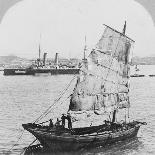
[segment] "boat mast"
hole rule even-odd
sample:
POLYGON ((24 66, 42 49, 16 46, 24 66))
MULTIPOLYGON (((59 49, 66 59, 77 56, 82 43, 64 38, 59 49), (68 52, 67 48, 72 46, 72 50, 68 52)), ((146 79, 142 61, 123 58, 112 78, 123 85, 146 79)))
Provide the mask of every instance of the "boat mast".
MULTIPOLYGON (((124 36, 125 35, 126 29, 126 20, 124 26, 123 31, 124 36)), ((126 121, 126 108, 125 110, 125 123, 126 121)), ((128 120, 129 118, 129 106, 128 108, 128 120)), ((132 64, 132 60, 131 58, 131 62, 132 64)), ((128 97, 128 101, 129 103, 129 99, 128 97)))
MULTIPOLYGON (((114 123, 116 119, 116 108, 113 113, 112 123, 114 123)), ((123 28, 123 32, 122 32, 125 36, 126 28, 126 20, 123 28)), ((126 113, 125 115, 125 123, 126 121, 126 113)), ((117 102, 119 102, 118 100, 117 102)))
POLYGON ((86 54, 87 48, 86 41, 86 37, 85 35, 85 40, 84 53, 84 61, 86 58, 86 54))
POLYGON ((39 61, 41 57, 41 44, 40 46, 41 42, 40 44, 41 40, 41 35, 40 33, 40 37, 39 46, 39 61))
POLYGON ((39 61, 40 59, 41 53, 40 42, 39 45, 39 61))
POLYGON ((86 41, 86 37, 85 35, 85 40, 84 51, 83 60, 82 58, 84 66, 86 67, 87 62, 86 55, 87 48, 86 41))

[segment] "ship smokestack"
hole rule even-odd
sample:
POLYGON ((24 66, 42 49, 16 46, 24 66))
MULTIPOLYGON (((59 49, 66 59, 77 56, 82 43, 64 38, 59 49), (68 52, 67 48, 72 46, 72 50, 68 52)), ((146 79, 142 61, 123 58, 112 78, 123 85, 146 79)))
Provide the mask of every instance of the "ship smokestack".
POLYGON ((40 59, 41 51, 40 44, 39 45, 39 61, 40 59))
POLYGON ((58 67, 58 53, 56 53, 55 58, 55 65, 57 69, 58 67))
POLYGON ((126 20, 124 26, 123 31, 124 36, 125 35, 126 29, 126 20))
POLYGON ((43 64, 45 67, 46 63, 46 59, 47 53, 44 53, 43 58, 43 64))

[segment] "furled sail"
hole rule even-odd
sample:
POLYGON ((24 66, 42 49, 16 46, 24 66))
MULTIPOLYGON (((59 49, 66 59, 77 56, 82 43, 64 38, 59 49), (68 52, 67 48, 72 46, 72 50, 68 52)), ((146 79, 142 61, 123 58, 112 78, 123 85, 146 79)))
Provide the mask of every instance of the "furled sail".
POLYGON ((97 44, 95 49, 93 49, 88 57, 87 62, 81 69, 82 74, 78 78, 77 83, 74 89, 70 102, 69 110, 74 111, 81 111, 85 110, 88 111, 93 110, 97 110, 112 111, 117 108, 118 109, 129 107, 129 101, 128 96, 129 88, 128 90, 129 68, 129 55, 131 47, 134 42, 133 40, 129 38, 124 34, 117 31, 108 26, 107 25, 101 38, 97 44))

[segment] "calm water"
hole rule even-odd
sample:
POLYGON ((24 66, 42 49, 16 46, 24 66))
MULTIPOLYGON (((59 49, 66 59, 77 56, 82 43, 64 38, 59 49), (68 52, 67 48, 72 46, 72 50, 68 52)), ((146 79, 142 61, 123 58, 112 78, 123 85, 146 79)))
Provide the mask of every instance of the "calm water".
MULTIPOLYGON (((3 76, 1 71, 0 74, 0 136, 0 154, 7 154, 8 151, 15 143, 16 145, 9 154, 20 154, 23 150, 23 148, 29 145, 34 139, 32 135, 25 131, 21 139, 17 142, 23 130, 21 125, 24 123, 32 122, 40 116, 54 101, 58 96, 62 90, 66 87, 68 83, 73 77, 72 75, 68 76, 69 75, 61 76, 63 75, 55 76, 3 76)), ((93 154, 94 155, 148 155, 148 154, 153 155, 155 154, 155 77, 142 77, 140 78, 132 78, 130 83, 131 89, 130 97, 132 106, 131 109, 131 118, 142 120, 147 122, 149 124, 146 126, 142 126, 138 134, 138 138, 134 140, 116 144, 112 146, 106 148, 102 148, 92 149, 81 154, 89 155, 93 154)), ((62 100, 56 105, 52 109, 52 113, 46 116, 46 118, 54 117, 58 117, 61 113, 67 111, 68 99, 65 103, 61 104, 62 100)), ((74 85, 74 81, 69 90, 71 92, 74 85)), ((67 98, 68 94, 65 95, 67 98)))

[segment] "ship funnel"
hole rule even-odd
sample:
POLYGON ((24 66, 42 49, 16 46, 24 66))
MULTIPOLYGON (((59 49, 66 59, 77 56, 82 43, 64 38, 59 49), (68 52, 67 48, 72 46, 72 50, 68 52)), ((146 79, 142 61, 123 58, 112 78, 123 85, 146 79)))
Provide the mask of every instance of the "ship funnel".
POLYGON ((46 63, 46 59, 47 53, 44 53, 43 58, 43 64, 45 67, 46 63))
POLYGON ((125 36, 126 29, 126 20, 123 28, 123 33, 125 36))
POLYGON ((56 53, 55 58, 55 62, 54 62, 57 69, 58 67, 58 53, 56 53))

